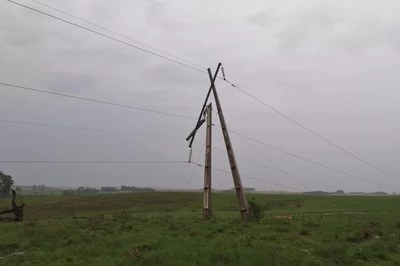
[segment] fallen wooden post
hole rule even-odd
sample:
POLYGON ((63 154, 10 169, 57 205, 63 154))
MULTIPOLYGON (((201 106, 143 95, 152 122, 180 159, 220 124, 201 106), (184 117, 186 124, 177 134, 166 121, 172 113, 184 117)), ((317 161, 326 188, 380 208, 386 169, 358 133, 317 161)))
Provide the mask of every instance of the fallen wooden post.
POLYGON ((13 213, 14 214, 14 218, 1 218, 0 216, 0 221, 12 221, 19 222, 23 220, 23 207, 26 205, 24 204, 17 206, 16 201, 16 194, 15 190, 12 190, 12 207, 13 208, 0 211, 0 215, 3 214, 9 213, 13 213))

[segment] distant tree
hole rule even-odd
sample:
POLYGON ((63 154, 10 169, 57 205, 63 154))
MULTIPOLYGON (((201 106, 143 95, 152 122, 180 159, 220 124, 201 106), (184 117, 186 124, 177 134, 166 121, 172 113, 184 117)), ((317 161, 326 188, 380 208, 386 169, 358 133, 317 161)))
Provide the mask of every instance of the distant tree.
POLYGON ((42 185, 33 185, 32 188, 33 192, 41 192, 45 191, 45 187, 42 183, 42 185))
POLYGON ((344 190, 340 189, 336 191, 335 194, 344 194, 345 193, 344 190))
POLYGON ((116 192, 117 190, 117 188, 115 187, 101 187, 101 192, 116 192))
POLYGON ((8 197, 10 193, 12 185, 15 183, 10 175, 7 175, 0 171, 0 197, 8 197))

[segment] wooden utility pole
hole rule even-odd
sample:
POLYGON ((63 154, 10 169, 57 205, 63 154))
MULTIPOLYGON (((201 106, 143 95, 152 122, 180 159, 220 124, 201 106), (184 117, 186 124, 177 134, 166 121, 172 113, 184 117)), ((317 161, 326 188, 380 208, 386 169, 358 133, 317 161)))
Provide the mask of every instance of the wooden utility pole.
MULTIPOLYGON (((229 134, 223 114, 222 109, 217 92, 214 82, 215 78, 213 78, 212 74, 210 69, 208 67, 208 72, 211 84, 218 113, 222 131, 226 147, 233 179, 237 198, 238 200, 241 216, 243 220, 248 220, 248 205, 244 193, 240 176, 238 168, 234 154, 229 134)), ((219 69, 221 65, 219 62, 218 69, 219 69)))
POLYGON ((212 161, 211 157, 212 149, 212 105, 211 103, 207 106, 206 113, 206 119, 207 123, 206 134, 206 140, 205 157, 204 180, 204 195, 203 200, 204 198, 203 218, 207 219, 211 218, 212 214, 211 203, 211 172, 212 174, 211 167, 212 161))
POLYGON ((14 213, 14 218, 9 218, 11 217, 5 218, 1 218, 0 216, 0 221, 4 220, 9 221, 13 221, 18 222, 23 220, 23 208, 25 205, 23 204, 19 206, 17 206, 16 201, 16 194, 15 190, 12 190, 12 208, 1 211, 0 210, 0 214, 10 213, 14 213))

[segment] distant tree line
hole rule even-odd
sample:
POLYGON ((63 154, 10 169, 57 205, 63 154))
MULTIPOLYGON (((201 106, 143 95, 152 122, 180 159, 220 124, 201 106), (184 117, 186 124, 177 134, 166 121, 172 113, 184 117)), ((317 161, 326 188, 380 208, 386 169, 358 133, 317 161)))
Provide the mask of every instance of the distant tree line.
POLYGON ((329 192, 317 190, 315 191, 304 192, 304 194, 319 195, 327 195, 334 194, 332 195, 351 194, 360 195, 364 194, 381 195, 387 195, 388 193, 380 191, 372 192, 351 192, 345 193, 344 190, 340 189, 334 192, 329 192))
POLYGON ((104 193, 117 192, 119 191, 124 192, 154 192, 155 190, 156 189, 148 188, 142 188, 131 186, 126 186, 122 185, 119 190, 117 187, 101 187, 100 189, 88 187, 80 187, 77 189, 73 189, 63 190, 62 194, 65 195, 71 195, 90 194, 94 194, 102 192, 104 193))
POLYGON ((99 192, 99 190, 95 188, 88 187, 84 187, 82 186, 77 189, 74 190, 74 189, 63 190, 62 195, 71 195, 88 194, 95 194, 99 192))
POLYGON ((122 191, 139 192, 155 192, 155 189, 151 188, 141 188, 133 186, 126 186, 122 185, 120 190, 122 191))

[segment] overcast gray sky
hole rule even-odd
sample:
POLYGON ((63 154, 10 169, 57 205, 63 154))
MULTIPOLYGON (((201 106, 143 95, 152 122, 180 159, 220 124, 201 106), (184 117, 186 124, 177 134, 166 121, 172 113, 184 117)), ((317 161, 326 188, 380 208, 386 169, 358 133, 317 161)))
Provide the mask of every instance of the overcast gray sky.
MULTIPOLYGON (((244 185, 262 190, 295 190, 252 179, 247 176, 302 190, 327 190, 400 192, 400 104, 400 75, 400 1, 347 0, 343 1, 304 0, 298 1, 237 1, 205 0, 201 1, 155 0, 77 1, 43 0, 44 3, 205 67, 215 68, 222 61, 228 79, 270 105, 360 157, 394 175, 388 176, 356 160, 305 131, 221 80, 217 84, 228 128, 282 149, 355 176, 351 177, 325 169, 231 134, 244 185), (285 174, 265 166, 283 169, 285 174)), ((198 72, 5 1, 0 2, 0 82, 13 84, 195 117, 198 113, 209 85, 208 76, 198 72)), ((172 136, 177 138, 98 132, 0 122, 0 160, 115 161, 159 160, 187 160, 189 151, 185 139, 196 121, 32 92, 0 85, 0 119, 23 122, 172 136)), ((0 163, 0 170, 13 176, 18 184, 42 184, 58 186, 81 186, 126 185, 171 188, 201 188, 203 183, 203 169, 190 164, 139 165, 121 164, 42 165, 0 163)), ((63 14, 30 0, 23 0, 19 2, 146 49, 150 49, 124 38, 63 14)), ((213 167, 229 170, 220 129, 214 126, 214 140, 213 167)), ((230 188, 234 184, 229 173, 213 171, 213 186, 218 189, 230 188)), ((204 127, 197 135, 193 151, 193 160, 203 163, 204 127)))

